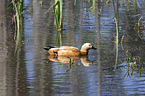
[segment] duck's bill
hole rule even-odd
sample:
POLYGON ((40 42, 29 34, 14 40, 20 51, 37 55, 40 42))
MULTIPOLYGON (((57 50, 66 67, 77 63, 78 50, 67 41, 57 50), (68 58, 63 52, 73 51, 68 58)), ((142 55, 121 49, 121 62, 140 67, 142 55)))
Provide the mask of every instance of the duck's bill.
POLYGON ((97 47, 96 49, 93 45, 92 48, 93 49, 97 50, 97 47))

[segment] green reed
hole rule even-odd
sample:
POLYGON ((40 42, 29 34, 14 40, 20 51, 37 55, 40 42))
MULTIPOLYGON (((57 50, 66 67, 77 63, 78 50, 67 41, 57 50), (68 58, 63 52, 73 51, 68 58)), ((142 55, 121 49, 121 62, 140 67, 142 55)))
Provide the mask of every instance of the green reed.
POLYGON ((15 13, 13 17, 13 20, 15 24, 15 31, 16 29, 14 36, 15 42, 16 40, 15 53, 17 51, 18 47, 20 44, 20 39, 22 38, 20 38, 22 26, 22 22, 23 8, 23 0, 12 0, 10 4, 8 5, 11 5, 12 3, 15 13))
POLYGON ((119 33, 118 24, 119 18, 118 20, 119 13, 119 9, 118 4, 119 6, 119 0, 116 1, 116 7, 115 4, 115 0, 112 0, 114 12, 115 16, 115 20, 116 32, 115 41, 116 39, 116 58, 114 70, 116 69, 116 67, 118 59, 118 39, 119 33))
POLYGON ((57 43, 60 47, 62 44, 62 39, 61 35, 62 25, 62 13, 63 1, 61 0, 55 0, 55 6, 54 4, 53 9, 54 15, 55 23, 54 23, 56 27, 56 32, 57 30, 56 37, 57 43))
POLYGON ((119 6, 119 0, 117 0, 117 3, 115 7, 115 2, 116 1, 112 0, 114 11, 115 16, 115 20, 116 32, 116 45, 118 42, 118 38, 119 32, 118 25, 118 21, 119 19, 118 20, 119 13, 119 9, 118 4, 119 6))
POLYGON ((95 11, 96 5, 96 0, 93 0, 92 3, 92 8, 91 6, 92 10, 92 15, 95 11))

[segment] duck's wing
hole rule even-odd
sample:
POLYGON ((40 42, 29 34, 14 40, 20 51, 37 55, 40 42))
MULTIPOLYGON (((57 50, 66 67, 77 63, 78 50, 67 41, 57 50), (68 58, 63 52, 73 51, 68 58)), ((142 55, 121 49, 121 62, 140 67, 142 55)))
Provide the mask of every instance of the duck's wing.
POLYGON ((60 47, 60 48, 58 52, 58 55, 71 56, 76 56, 80 55, 80 50, 78 48, 70 46, 64 46, 60 47))
POLYGON ((51 55, 56 55, 54 54, 58 55, 71 56, 75 56, 73 55, 77 56, 80 55, 80 50, 78 48, 70 46, 62 46, 59 48, 46 47, 43 49, 47 50, 47 52, 51 55))
POLYGON ((63 46, 59 48, 61 49, 59 50, 69 50, 75 52, 81 51, 78 49, 78 48, 70 46, 63 46))

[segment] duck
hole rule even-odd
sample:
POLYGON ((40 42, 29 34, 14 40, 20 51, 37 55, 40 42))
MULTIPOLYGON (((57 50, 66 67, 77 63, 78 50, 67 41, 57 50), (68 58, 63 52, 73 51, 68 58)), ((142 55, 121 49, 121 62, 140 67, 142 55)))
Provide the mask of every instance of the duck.
POLYGON ((88 51, 91 49, 95 49, 95 50, 97 49, 93 46, 92 45, 91 43, 84 43, 81 48, 81 49, 76 48, 78 47, 68 46, 62 46, 58 48, 53 47, 49 46, 50 47, 46 47, 42 48, 45 49, 50 55, 65 56, 81 56, 88 55, 88 51))

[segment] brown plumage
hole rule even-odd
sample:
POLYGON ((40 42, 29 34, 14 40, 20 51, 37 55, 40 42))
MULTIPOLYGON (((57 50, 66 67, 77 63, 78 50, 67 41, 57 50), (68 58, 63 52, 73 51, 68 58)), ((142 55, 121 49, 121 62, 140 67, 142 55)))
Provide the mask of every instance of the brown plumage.
POLYGON ((70 46, 62 46, 59 48, 48 47, 44 47, 45 51, 46 49, 47 51, 50 55, 55 55, 68 56, 76 56, 87 55, 88 54, 88 50, 91 49, 97 49, 95 48, 90 44, 92 43, 85 43, 81 48, 81 50, 78 49, 78 48, 70 46))

